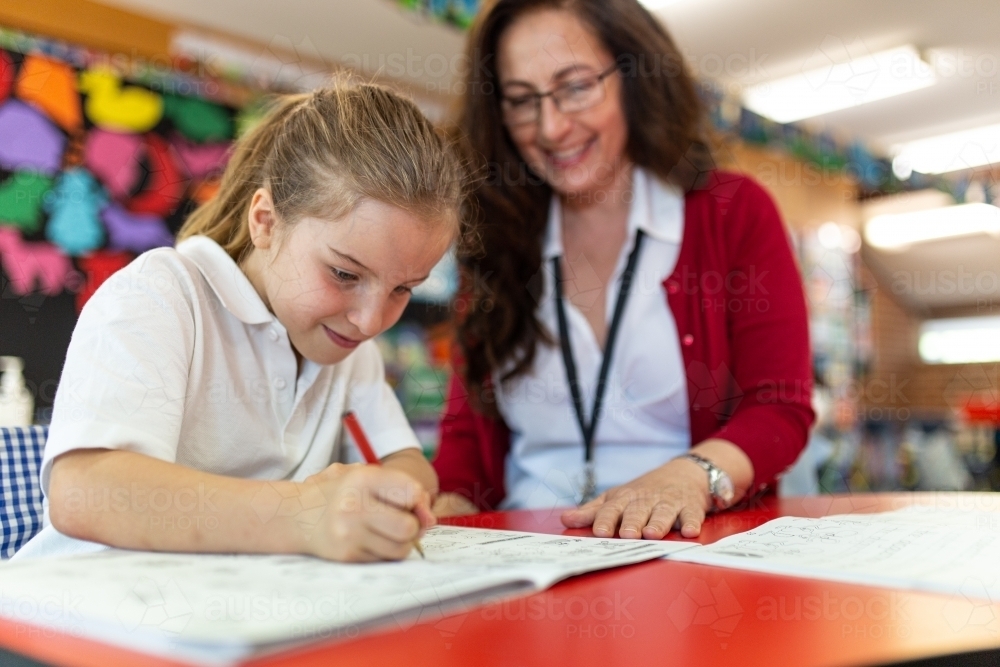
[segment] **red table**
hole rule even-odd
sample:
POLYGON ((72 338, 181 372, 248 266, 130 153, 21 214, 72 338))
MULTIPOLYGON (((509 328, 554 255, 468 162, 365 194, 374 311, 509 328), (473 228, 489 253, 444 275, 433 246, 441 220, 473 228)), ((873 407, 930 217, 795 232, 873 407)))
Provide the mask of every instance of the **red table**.
MULTIPOLYGON (((593 666, 644 664, 774 666, 878 664, 929 656, 1000 647, 1000 603, 761 574, 668 561, 652 562, 573 578, 537 595, 482 607, 408 627, 393 626, 363 637, 332 639, 246 663, 253 666, 385 665, 413 667, 418 665, 593 666)), ((1000 522, 1000 494, 885 494, 761 500, 748 509, 709 518, 699 541, 707 543, 759 525, 778 516, 818 516, 891 510, 917 503, 993 511, 1000 522)), ((0 621, 0 645, 43 661, 58 664, 100 667, 123 664, 173 665, 177 663, 150 658, 78 638, 47 633, 10 621, 0 621)), ((556 512, 513 512, 484 514, 449 522, 454 524, 549 533, 587 535, 589 531, 563 530, 556 512)))

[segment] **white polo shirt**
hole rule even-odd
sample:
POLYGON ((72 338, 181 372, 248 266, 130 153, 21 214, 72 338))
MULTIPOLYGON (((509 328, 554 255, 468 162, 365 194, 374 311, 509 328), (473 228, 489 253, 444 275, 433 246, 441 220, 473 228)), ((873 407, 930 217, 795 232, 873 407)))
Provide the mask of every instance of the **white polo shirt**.
MULTIPOLYGON (((53 459, 73 449, 102 448, 132 451, 215 474, 244 478, 300 481, 333 463, 362 460, 355 450, 345 447, 340 418, 347 409, 355 411, 379 457, 420 445, 385 377, 383 362, 374 340, 363 343, 341 363, 326 367, 303 359, 301 375, 285 329, 267 308, 243 272, 220 246, 205 236, 186 239, 176 247, 148 251, 105 282, 84 307, 72 337, 57 393, 41 471, 42 488, 47 494, 53 459)), ((46 527, 14 557, 96 550, 102 547, 63 536, 50 526, 46 510, 46 527)))
MULTIPOLYGON (((633 172, 633 198, 628 219, 628 240, 622 247, 604 308, 609 322, 612 317, 622 275, 639 228, 646 234, 615 346, 607 382, 602 415, 595 434, 594 455, 596 484, 599 493, 630 481, 684 453, 691 447, 686 379, 677 328, 662 285, 676 265, 684 229, 684 198, 679 189, 658 180, 640 167, 633 172)), ((505 468, 506 492, 503 509, 549 509, 577 504, 582 487, 584 466, 583 440, 574 410, 560 348, 539 343, 530 372, 504 384, 494 377, 500 411, 513 434, 505 468)), ((603 351, 584 315, 570 300, 565 301, 572 352, 577 366, 586 419, 590 418, 603 351)), ((543 250, 542 289, 537 315, 555 342, 559 340, 551 259, 563 255, 561 210, 558 198, 553 196, 543 250)))

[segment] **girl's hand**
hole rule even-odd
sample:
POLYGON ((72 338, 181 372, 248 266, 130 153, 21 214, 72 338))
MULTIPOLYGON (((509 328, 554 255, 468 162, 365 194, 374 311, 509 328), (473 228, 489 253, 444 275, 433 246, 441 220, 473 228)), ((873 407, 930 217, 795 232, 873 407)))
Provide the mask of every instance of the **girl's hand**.
POLYGON ((304 552, 331 560, 357 562, 404 559, 409 555, 417 539, 436 522, 430 507, 430 496, 420 483, 405 473, 376 466, 333 464, 321 472, 311 476, 301 483, 301 496, 304 507, 315 506, 315 500, 320 500, 324 506, 315 524, 305 527, 304 552))
POLYGON ((624 485, 614 488, 578 508, 564 512, 561 517, 563 524, 571 528, 593 527, 594 535, 600 537, 613 537, 620 522, 619 537, 626 538, 662 539, 672 528, 680 528, 682 536, 689 538, 697 537, 710 505, 708 481, 705 471, 695 463, 686 459, 676 459, 624 485))

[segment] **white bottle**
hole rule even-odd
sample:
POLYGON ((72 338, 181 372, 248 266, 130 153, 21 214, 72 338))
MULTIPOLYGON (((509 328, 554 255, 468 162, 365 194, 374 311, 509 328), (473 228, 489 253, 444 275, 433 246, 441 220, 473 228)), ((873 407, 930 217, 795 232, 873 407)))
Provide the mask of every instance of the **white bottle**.
POLYGON ((0 370, 3 374, 0 378, 0 427, 29 426, 33 423, 33 397, 25 385, 23 374, 23 362, 21 358, 10 356, 0 356, 0 370))

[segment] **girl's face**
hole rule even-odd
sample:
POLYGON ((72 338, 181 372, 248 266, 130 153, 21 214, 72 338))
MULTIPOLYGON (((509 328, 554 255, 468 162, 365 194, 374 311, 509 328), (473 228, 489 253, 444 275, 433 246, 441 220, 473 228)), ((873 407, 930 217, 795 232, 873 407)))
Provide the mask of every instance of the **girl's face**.
POLYGON ((291 344, 298 354, 318 364, 333 364, 345 359, 356 346, 395 325, 409 301, 412 289, 424 281, 454 239, 450 225, 424 220, 400 208, 377 201, 365 200, 343 219, 329 220, 306 217, 288 226, 277 220, 268 190, 260 189, 255 193, 250 212, 250 226, 254 249, 243 268, 259 295, 287 331, 291 344))
MULTIPOLYGON (((625 173, 628 161, 625 152, 628 130, 622 103, 622 82, 618 72, 613 72, 597 85, 604 87, 602 101, 587 109, 573 113, 560 112, 551 97, 543 98, 537 121, 515 125, 507 124, 510 135, 522 158, 564 198, 588 196, 612 186, 619 175, 625 173)), ((612 56, 600 41, 573 13, 563 10, 543 10, 529 13, 516 20, 502 33, 498 46, 498 72, 502 96, 511 100, 527 94, 548 92, 559 86, 570 85, 605 72, 615 64, 612 56)))

